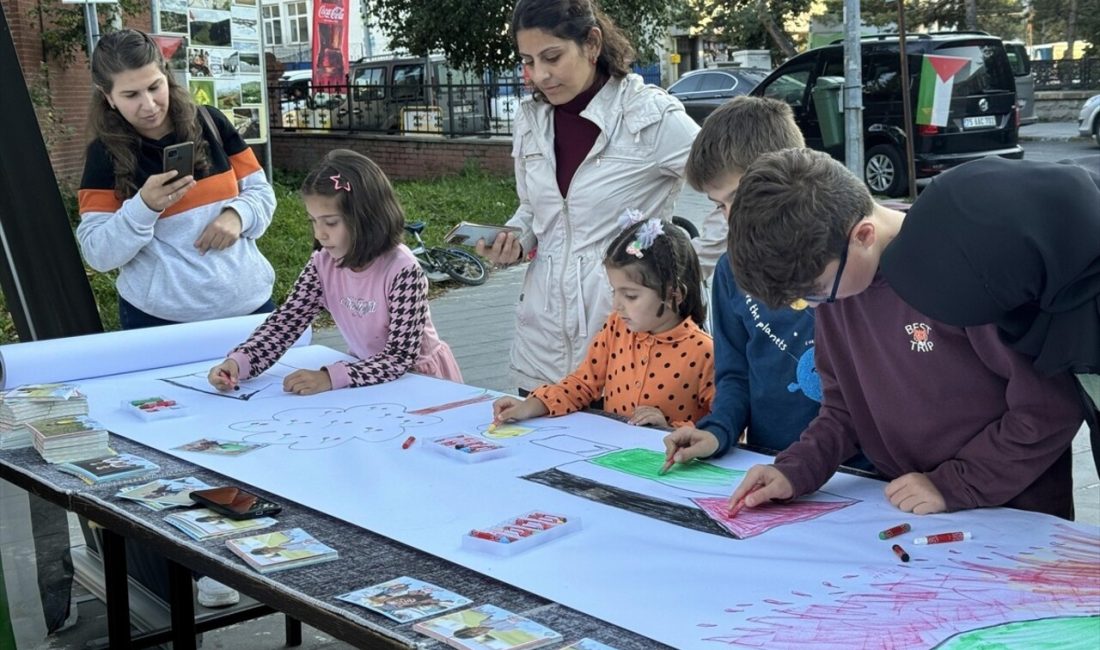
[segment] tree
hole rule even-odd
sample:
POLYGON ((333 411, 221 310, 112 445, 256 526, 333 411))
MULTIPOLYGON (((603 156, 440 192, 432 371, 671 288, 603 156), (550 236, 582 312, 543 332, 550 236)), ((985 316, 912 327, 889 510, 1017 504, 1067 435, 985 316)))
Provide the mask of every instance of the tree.
POLYGON ((752 0, 685 0, 677 17, 680 24, 690 26, 693 32, 706 33, 716 41, 721 42, 735 49, 770 49, 785 58, 791 57, 797 53, 795 40, 784 27, 789 20, 808 11, 813 3, 809 0, 784 0, 780 1, 752 0))
MULTIPOLYGON (((367 17, 384 31, 395 48, 405 49, 418 57, 441 51, 452 65, 477 70, 502 70, 511 68, 518 62, 508 29, 515 1, 485 0, 368 0, 363 4, 367 17)), ((656 44, 672 21, 671 3, 664 0, 602 0, 601 5, 605 11, 628 35, 643 61, 654 60, 656 44)))
MULTIPOLYGON (((906 0, 905 5, 905 19, 907 31, 929 31, 982 30, 1005 39, 1024 39, 1026 29, 1026 2, 1021 0, 906 0)), ((896 2, 861 3, 861 16, 864 22, 871 25, 897 24, 897 6, 896 2)), ((836 15, 842 15, 844 0, 826 0, 827 11, 836 15)))

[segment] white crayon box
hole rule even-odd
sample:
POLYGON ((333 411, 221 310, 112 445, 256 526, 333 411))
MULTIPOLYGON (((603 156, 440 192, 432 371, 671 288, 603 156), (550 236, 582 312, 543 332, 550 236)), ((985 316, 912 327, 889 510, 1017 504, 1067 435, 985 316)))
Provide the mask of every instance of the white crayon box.
POLYGON ((146 421, 153 421, 184 416, 188 415, 189 409, 177 400, 160 396, 152 396, 125 400, 121 404, 123 409, 146 421))
POLYGON ((580 518, 540 510, 536 510, 507 519, 492 526, 475 528, 463 535, 461 545, 465 549, 505 556, 511 556, 573 532, 581 528, 580 518))
POLYGON ((488 460, 507 455, 509 451, 508 447, 480 437, 466 434, 455 434, 429 440, 427 447, 458 461, 470 463, 488 460))

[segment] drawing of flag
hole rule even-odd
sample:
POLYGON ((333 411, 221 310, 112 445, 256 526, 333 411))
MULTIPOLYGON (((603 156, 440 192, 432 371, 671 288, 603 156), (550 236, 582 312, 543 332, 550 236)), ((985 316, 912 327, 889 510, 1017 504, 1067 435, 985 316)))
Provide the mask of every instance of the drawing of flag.
POLYGON ((953 76, 971 61, 967 58, 935 55, 924 55, 923 60, 917 107, 916 124, 947 126, 950 104, 953 88, 953 76))

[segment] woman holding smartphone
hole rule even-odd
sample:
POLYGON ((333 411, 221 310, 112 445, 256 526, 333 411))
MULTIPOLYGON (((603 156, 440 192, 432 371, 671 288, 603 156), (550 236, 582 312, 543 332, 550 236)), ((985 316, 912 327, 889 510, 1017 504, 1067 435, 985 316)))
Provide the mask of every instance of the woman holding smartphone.
POLYGON ((272 311, 273 269, 255 245, 274 217, 275 194, 255 156, 226 118, 217 109, 197 106, 169 72, 159 46, 147 34, 129 29, 104 35, 92 55, 93 94, 89 117, 91 136, 79 193, 80 222, 76 233, 86 262, 100 272, 118 269, 119 318, 123 330, 272 311))

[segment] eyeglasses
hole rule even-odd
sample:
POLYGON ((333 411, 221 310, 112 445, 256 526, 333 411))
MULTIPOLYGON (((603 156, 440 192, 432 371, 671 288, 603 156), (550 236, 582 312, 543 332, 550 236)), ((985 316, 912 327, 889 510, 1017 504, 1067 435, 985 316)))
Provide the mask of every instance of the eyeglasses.
POLYGON ((850 246, 850 241, 846 238, 844 247, 839 258, 839 262, 831 291, 828 296, 810 296, 804 297, 805 301, 813 303, 826 303, 830 304, 835 302, 843 272, 845 268, 850 246))

